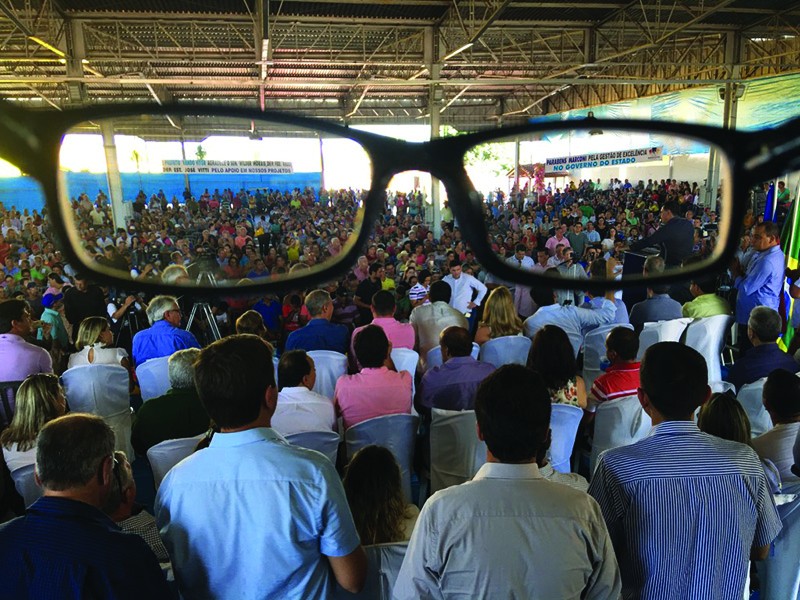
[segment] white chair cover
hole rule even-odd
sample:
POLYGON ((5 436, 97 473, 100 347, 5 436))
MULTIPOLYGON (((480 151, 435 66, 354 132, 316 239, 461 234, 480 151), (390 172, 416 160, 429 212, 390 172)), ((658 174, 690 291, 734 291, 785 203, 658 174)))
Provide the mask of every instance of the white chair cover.
POLYGON ((170 385, 168 371, 168 362, 169 356, 149 359, 135 368, 135 370, 139 385, 141 397, 143 402, 163 395, 170 389, 170 385))
POLYGON ((639 337, 640 341, 639 350, 636 360, 641 360, 647 348, 656 343, 667 341, 680 341, 684 332, 693 319, 689 318, 680 318, 676 319, 662 321, 645 323, 639 337))
POLYGON ((333 600, 391 600, 391 595, 401 566, 407 550, 407 542, 402 543, 369 545, 364 547, 367 557, 368 564, 365 584, 361 592, 353 594, 344 590, 337 584, 334 589, 333 600))
POLYGON ((736 395, 737 399, 743 407, 750 421, 751 429, 751 436, 756 437, 772 429, 773 425, 771 418, 763 405, 762 398, 764 385, 766 381, 766 376, 752 383, 743 385, 736 395))
POLYGON ((337 460, 338 449, 341 439, 338 433, 326 430, 324 431, 317 431, 301 432, 285 436, 286 440, 292 444, 303 448, 315 450, 325 455, 330 460, 333 465, 336 465, 337 460))
POLYGON ((26 508, 35 502, 38 498, 42 496, 43 490, 36 484, 34 475, 35 465, 28 465, 19 468, 11 472, 11 476, 14 482, 17 492, 23 497, 24 503, 26 508))
POLYGON ((576 406, 561 404, 553 404, 550 423, 551 433, 551 446, 549 452, 549 459, 555 471, 566 473, 571 471, 570 461, 579 425, 583 415, 583 410, 576 406))
POLYGON ((712 393, 722 393, 731 392, 735 395, 736 391, 735 386, 729 382, 721 381, 710 381, 709 383, 712 393))
POLYGON ((524 336, 503 336, 486 341, 480 349, 480 360, 491 364, 498 368, 507 364, 511 364, 526 365, 529 351, 532 344, 531 339, 524 336))
POLYGON ((466 482, 471 479, 486 461, 486 444, 477 437, 475 411, 453 411, 433 408, 430 429, 430 493, 466 482))
POLYGON ((696 350, 705 357, 708 368, 708 382, 722 380, 721 369, 721 355, 725 345, 725 337, 733 322, 733 317, 726 315, 718 315, 710 317, 701 318, 693 321, 686 330, 685 343, 696 350))
POLYGON ((278 373, 279 357, 275 355, 273 355, 273 362, 274 376, 276 384, 276 387, 278 387, 278 373))
MULTIPOLYGON (((437 346, 428 351, 426 358, 426 371, 443 364, 441 350, 441 346, 437 346)), ((477 343, 473 342, 471 354, 472 358, 478 361, 480 354, 480 347, 477 343)))
POLYGON ((335 385, 339 377, 346 374, 347 370, 347 359, 346 355, 338 352, 326 350, 314 350, 306 353, 314 360, 316 372, 316 381, 313 390, 314 391, 330 399, 334 399, 335 385))
POLYGON ((199 441, 203 438, 205 434, 201 434, 190 438, 182 438, 166 440, 151 447, 147 452, 147 457, 150 464, 154 479, 156 492, 164 478, 171 468, 193 453, 199 441))
POLYGON ((393 348, 391 351, 391 357, 397 371, 408 371, 412 378, 412 398, 415 398, 415 383, 416 371, 419 361, 419 355, 416 351, 406 348, 393 348))
POLYGON ((600 367, 602 362, 606 357, 605 341, 609 333, 616 327, 624 327, 632 330, 633 326, 628 323, 624 324, 614 323, 612 324, 602 325, 586 333, 583 342, 583 377, 587 393, 591 388, 596 378, 600 376, 602 372, 600 367))
POLYGON ((94 364, 73 367, 64 372, 61 378, 64 386, 67 401, 72 412, 85 412, 101 416, 115 434, 116 441, 115 446, 116 450, 124 451, 131 461, 134 459, 134 452, 130 442, 132 421, 132 410, 130 406, 129 387, 129 374, 125 368, 117 365, 94 364))
MULTIPOLYGON (((781 531, 773 542, 769 557, 764 561, 756 562, 759 578, 760 586, 759 599, 764 600, 800 600, 800 496, 792 501, 781 505, 777 507, 783 526, 781 531)), ((800 494, 800 484, 785 484, 782 491, 786 494, 800 494)))
POLYGON ((348 461, 358 449, 373 444, 383 446, 390 450, 400 465, 404 493, 407 502, 411 502, 411 481, 410 477, 413 461, 414 445, 417 428, 418 418, 410 414, 396 414, 373 418, 362 422, 349 428, 345 433, 346 450, 348 461))
POLYGON ((643 410, 637 396, 633 395, 601 403, 597 408, 595 416, 594 434, 590 462, 590 473, 594 472, 599 456, 603 451, 614 448, 629 445, 645 437, 652 427, 651 419, 643 410))

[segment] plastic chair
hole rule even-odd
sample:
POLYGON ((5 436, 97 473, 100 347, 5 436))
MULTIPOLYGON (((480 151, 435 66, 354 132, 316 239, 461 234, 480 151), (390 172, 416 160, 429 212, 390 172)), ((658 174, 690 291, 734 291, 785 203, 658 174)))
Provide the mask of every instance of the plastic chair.
POLYGON ((327 350, 316 350, 306 352, 314 361, 316 372, 316 381, 313 390, 314 391, 330 399, 334 399, 335 385, 339 377, 346 374, 347 370, 347 359, 346 355, 338 352, 327 350))
MULTIPOLYGON (((645 323, 639 337, 640 342, 637 360, 641 361, 647 348, 656 343, 667 341, 680 341, 683 334, 687 327, 694 319, 689 318, 676 319, 654 322, 645 323)), ((721 376, 715 379, 721 379, 721 376)))
POLYGON ((551 433, 551 446, 549 452, 549 458, 554 470, 565 473, 571 472, 570 461, 579 425, 583 415, 583 410, 576 406, 561 404, 553 404, 550 423, 551 433))
POLYGON ((693 348, 705 357, 708 369, 708 382, 722 380, 721 367, 721 357, 725 344, 726 333, 730 328, 734 317, 727 315, 717 315, 711 317, 707 317, 694 320, 687 328, 685 336, 685 344, 693 348))
MULTIPOLYGON (((437 346, 428 351, 426 358, 426 372, 436 366, 441 366, 443 363, 441 351, 441 346, 437 346)), ((478 360, 480 355, 480 347, 477 343, 473 342, 471 356, 476 360, 478 360)))
POLYGON ((168 371, 168 362, 169 356, 149 359, 135 368, 135 370, 140 390, 140 394, 143 402, 163 395, 170 389, 170 385, 168 371))
POLYGON ((0 382, 0 410, 3 412, 0 416, 0 431, 9 425, 13 418, 15 407, 15 395, 22 381, 8 381, 6 382, 0 382))
POLYGON ((274 354, 272 360, 273 362, 273 366, 275 382, 276 382, 276 387, 280 387, 278 385, 278 373, 279 357, 275 355, 274 354))
POLYGON ((732 392, 735 396, 736 390, 734 385, 729 382, 721 381, 709 381, 709 386, 711 389, 712 393, 721 393, 732 392))
POLYGON ((531 339, 524 336, 503 336, 486 341, 480 349, 480 360, 491 364, 498 368, 504 365, 511 364, 525 365, 532 343, 531 339))
POLYGON ((32 504, 43 495, 43 491, 36 483, 34 473, 35 469, 35 465, 28 465, 19 468, 11 472, 11 476, 14 481, 15 487, 17 491, 23 499, 26 508, 32 504))
POLYGON ((365 583, 361 592, 354 594, 346 591, 337 584, 332 595, 333 600, 391 600, 391 595, 401 566, 407 550, 408 542, 402 543, 369 545, 364 547, 367 557, 367 574, 365 583))
MULTIPOLYGON (((777 506, 783 527, 777 537, 773 542, 769 558, 764 561, 756 562, 761 587, 759 597, 763 600, 800 600, 800 530, 800 496, 792 501, 777 506)), ((784 494, 800 494, 800 484, 784 484, 783 489, 784 494)))
POLYGON ((346 451, 348 460, 361 448, 373 444, 383 446, 390 450, 400 465, 404 494, 407 501, 411 502, 411 480, 410 475, 413 462, 414 446, 418 421, 418 417, 408 414, 396 414, 372 418, 351 427, 345 432, 346 451))
POLYGON ((595 380, 602 374, 601 365, 602 361, 606 358, 606 352, 605 341, 609 333, 617 327, 624 327, 632 330, 633 326, 629 324, 622 324, 614 323, 612 324, 602 325, 586 333, 583 342, 583 377, 587 392, 590 390, 595 380))
POLYGON ((486 444, 477 438, 475 411, 453 411, 433 408, 430 429, 430 493, 466 482, 471 479, 486 461, 486 444))
POLYGON ((115 448, 124 452, 132 461, 135 454, 131 445, 132 410, 130 406, 129 387, 129 374, 125 368, 117 365, 96 364, 76 366, 65 371, 61 377, 67 401, 72 412, 86 412, 101 416, 114 432, 116 440, 115 448))
POLYGON ((645 437, 652 427, 651 419, 643 410, 637 396, 628 396, 601 403, 597 408, 595 416, 594 434, 590 460, 590 473, 594 472, 600 454, 606 450, 623 446, 629 445, 645 437))
POLYGON ((763 377, 755 382, 743 385, 736 395, 737 399, 743 407, 750 421, 751 429, 751 436, 756 437, 772 429, 773 424, 770 416, 763 405, 762 397, 763 395, 763 388, 767 378, 763 377))
POLYGON ((341 439, 338 433, 326 430, 324 431, 318 431, 300 432, 286 436, 286 440, 293 445, 308 449, 315 450, 323 454, 330 460, 332 464, 336 465, 337 459, 338 449, 341 439))
POLYGON ((166 440, 155 445, 147 450, 147 457, 150 464, 154 479, 156 492, 164 478, 171 468, 193 453, 199 441, 203 438, 205 434, 201 434, 190 438, 182 438, 166 440))

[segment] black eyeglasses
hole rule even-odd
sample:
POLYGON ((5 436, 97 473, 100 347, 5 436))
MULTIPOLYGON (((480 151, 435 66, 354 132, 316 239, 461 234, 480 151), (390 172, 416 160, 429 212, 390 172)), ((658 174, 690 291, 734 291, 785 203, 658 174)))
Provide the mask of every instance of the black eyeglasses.
MULTIPOLYGON (((84 266, 102 280, 121 285, 131 282, 127 269, 97 260, 83 248, 80 201, 90 190, 84 180, 72 174, 79 171, 82 147, 106 148, 105 176, 116 225, 125 226, 126 203, 131 200, 133 215, 141 215, 150 194, 166 186, 180 205, 166 210, 200 216, 188 226, 203 228, 205 215, 231 214, 237 219, 250 219, 249 201, 236 193, 218 197, 206 189, 274 188, 285 191, 271 206, 303 223, 308 214, 354 231, 340 252, 314 267, 275 274, 267 281, 252 281, 253 290, 306 286, 346 272, 369 240, 375 222, 384 218, 389 182, 406 172, 430 173, 432 203, 424 206, 427 221, 438 222, 440 204, 445 194, 460 229, 482 266, 506 281, 530 284, 557 282, 545 273, 528 271, 494 252, 489 241, 493 184, 501 180, 504 189, 524 191, 503 196, 519 205, 547 202, 565 208, 582 199, 597 204, 634 201, 645 188, 629 191, 594 185, 595 180, 637 179, 628 170, 642 168, 640 179, 665 178, 673 162, 687 173, 686 179, 706 179, 706 200, 721 214, 717 245, 711 257, 683 269, 680 264, 692 251, 667 245, 651 250, 664 254, 669 268, 657 278, 665 283, 718 267, 732 258, 752 186, 800 168, 800 119, 758 132, 736 132, 704 126, 653 121, 609 120, 541 122, 413 143, 309 118, 215 106, 184 105, 174 106, 108 105, 57 112, 30 111, 0 104, 0 156, 40 182, 54 230, 70 262, 84 266), (142 153, 135 150, 144 144, 171 146, 171 157, 144 165, 149 189, 141 194, 142 153), (548 177, 563 192, 550 194, 544 182, 548 177), (256 160, 256 149, 270 158, 256 160), (206 160, 206 148, 214 153, 214 160, 206 160), (521 156, 516 170, 514 155, 521 156)), ((198 259, 189 269, 189 284, 164 285, 157 279, 136 279, 136 286, 154 291, 185 290, 185 285, 213 287, 220 293, 239 281, 203 278, 206 272, 221 272, 210 261, 198 259)), ((557 280, 558 288, 595 290, 642 284, 642 274, 623 271, 622 280, 557 280)), ((417 221, 408 202, 394 203, 390 215, 417 221)), ((680 173, 669 172, 670 178, 683 179, 680 173)), ((135 228, 145 221, 133 218, 135 228)))

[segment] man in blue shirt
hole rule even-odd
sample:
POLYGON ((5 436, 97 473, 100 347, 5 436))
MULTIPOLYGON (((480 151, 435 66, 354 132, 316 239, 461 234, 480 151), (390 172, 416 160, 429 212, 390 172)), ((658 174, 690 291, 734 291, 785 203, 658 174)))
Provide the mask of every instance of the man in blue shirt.
POLYGON ((366 572, 366 561, 339 477, 332 463, 324 455, 289 444, 270 427, 278 399, 270 349, 264 341, 253 335, 234 335, 218 341, 205 348, 195 364, 195 383, 201 400, 212 420, 220 427, 207 448, 188 457, 169 472, 159 488, 155 504, 157 524, 172 561, 180 591, 184 598, 329 598, 334 578, 344 589, 356 593, 362 588, 366 572))
POLYGON ((738 291, 736 302, 735 317, 741 333, 740 338, 745 344, 743 350, 750 346, 747 342, 746 329, 750 313, 757 306, 766 306, 775 310, 779 309, 779 299, 783 289, 785 259, 780 247, 780 231, 774 222, 765 222, 756 226, 752 238, 752 247, 757 253, 749 260, 746 270, 735 260, 730 270, 735 278, 734 285, 738 291))
POLYGON ((622 576, 623 598, 663 600, 692 598, 725 599, 743 598, 750 560, 764 560, 781 526, 760 459, 751 447, 700 432, 693 420, 696 409, 710 398, 706 360, 696 350, 677 342, 662 342, 649 347, 641 364, 638 399, 654 425, 648 437, 634 444, 603 452, 588 491, 601 507, 612 540, 622 576))
POLYGON ((778 346, 777 341, 783 323, 778 312, 765 306, 759 306, 752 310, 748 321, 747 332, 748 339, 752 345, 729 369, 725 380, 733 384, 739 391, 743 385, 752 383, 763 377, 768 376, 774 369, 785 369, 793 373, 800 371, 800 366, 791 355, 786 353, 778 346))
POLYGON ((113 475, 114 434, 101 418, 85 414, 72 414, 51 421, 43 427, 37 438, 36 454, 36 477, 44 491, 44 496, 32 504, 25 515, 0 526, 0 595, 4 598, 51 598, 70 599, 99 598, 160 599, 172 597, 156 558, 143 539, 136 535, 123 533, 115 523, 101 511, 117 481, 113 475))
POLYGON ((146 309, 146 313, 151 327, 138 332, 134 337, 133 342, 132 353, 134 362, 137 366, 150 359, 169 356, 176 351, 189 348, 200 348, 200 345, 193 334, 180 328, 182 315, 177 298, 170 296, 156 296, 151 300, 146 309))
POLYGON ((290 333, 286 341, 285 350, 292 350, 299 349, 308 351, 319 350, 328 350, 347 354, 349 342, 349 331, 345 325, 330 323, 334 308, 332 300, 329 293, 324 290, 315 290, 306 295, 305 304, 311 318, 305 326, 290 333))

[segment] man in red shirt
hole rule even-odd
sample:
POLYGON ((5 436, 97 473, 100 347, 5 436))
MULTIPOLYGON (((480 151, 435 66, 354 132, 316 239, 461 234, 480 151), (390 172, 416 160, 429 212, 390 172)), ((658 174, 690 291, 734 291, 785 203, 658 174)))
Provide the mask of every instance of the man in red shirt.
POLYGON ((588 396, 588 411, 594 412, 598 404, 637 394, 637 390, 640 386, 640 363, 636 359, 639 347, 639 340, 637 335, 633 330, 623 327, 616 327, 608 335, 606 341, 607 358, 611 363, 606 372, 595 380, 588 396))

